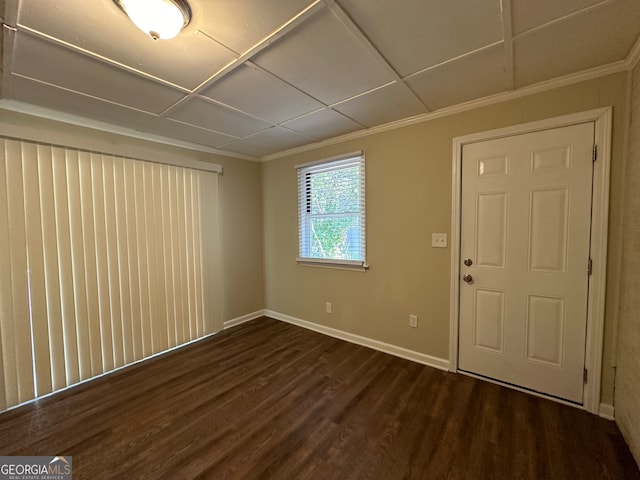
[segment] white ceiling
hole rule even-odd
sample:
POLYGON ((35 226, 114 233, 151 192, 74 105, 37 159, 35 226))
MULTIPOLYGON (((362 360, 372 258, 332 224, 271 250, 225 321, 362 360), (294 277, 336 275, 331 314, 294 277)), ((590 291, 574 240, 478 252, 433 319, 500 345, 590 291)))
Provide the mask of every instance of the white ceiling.
POLYGON ((640 0, 189 0, 194 19, 176 39, 156 42, 138 30, 111 0, 0 0, 0 12, 4 12, 2 98, 149 134, 255 158, 434 111, 476 99, 601 66, 625 61, 640 36, 640 0))

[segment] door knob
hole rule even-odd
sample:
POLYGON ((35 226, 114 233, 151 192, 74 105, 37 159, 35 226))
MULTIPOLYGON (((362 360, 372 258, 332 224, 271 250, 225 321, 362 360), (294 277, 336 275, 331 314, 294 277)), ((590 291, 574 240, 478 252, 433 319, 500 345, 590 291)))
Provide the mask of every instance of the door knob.
POLYGON ((469 274, 465 274, 463 277, 463 281, 467 283, 471 283, 473 279, 473 277, 469 274))
POLYGON ((464 265, 468 267, 472 265, 473 263, 472 259, 468 258, 463 261, 464 265))

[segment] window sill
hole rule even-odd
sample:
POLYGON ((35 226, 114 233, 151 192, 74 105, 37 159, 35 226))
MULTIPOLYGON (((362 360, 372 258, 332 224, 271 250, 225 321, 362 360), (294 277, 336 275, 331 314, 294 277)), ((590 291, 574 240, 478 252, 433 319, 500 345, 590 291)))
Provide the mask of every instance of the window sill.
POLYGON ((370 267, 363 261, 335 260, 327 259, 305 258, 297 258, 296 260, 299 265, 304 266, 345 270, 365 272, 370 267))

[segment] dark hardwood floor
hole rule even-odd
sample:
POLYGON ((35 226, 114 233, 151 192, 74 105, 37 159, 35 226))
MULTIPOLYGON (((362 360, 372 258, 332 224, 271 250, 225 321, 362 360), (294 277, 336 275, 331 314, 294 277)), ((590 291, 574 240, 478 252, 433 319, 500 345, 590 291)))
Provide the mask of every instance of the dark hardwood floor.
POLYGON ((263 317, 184 348, 0 415, 0 455, 72 455, 74 479, 361 479, 640 479, 638 469, 615 423, 576 409, 464 376, 447 373, 263 317))

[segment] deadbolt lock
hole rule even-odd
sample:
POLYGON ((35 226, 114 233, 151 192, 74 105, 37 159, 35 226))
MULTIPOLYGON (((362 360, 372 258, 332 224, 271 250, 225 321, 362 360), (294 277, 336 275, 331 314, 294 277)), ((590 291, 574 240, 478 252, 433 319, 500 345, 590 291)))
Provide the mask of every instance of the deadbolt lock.
POLYGON ((468 267, 472 265, 473 263, 473 261, 469 258, 468 258, 463 261, 464 265, 468 267))

